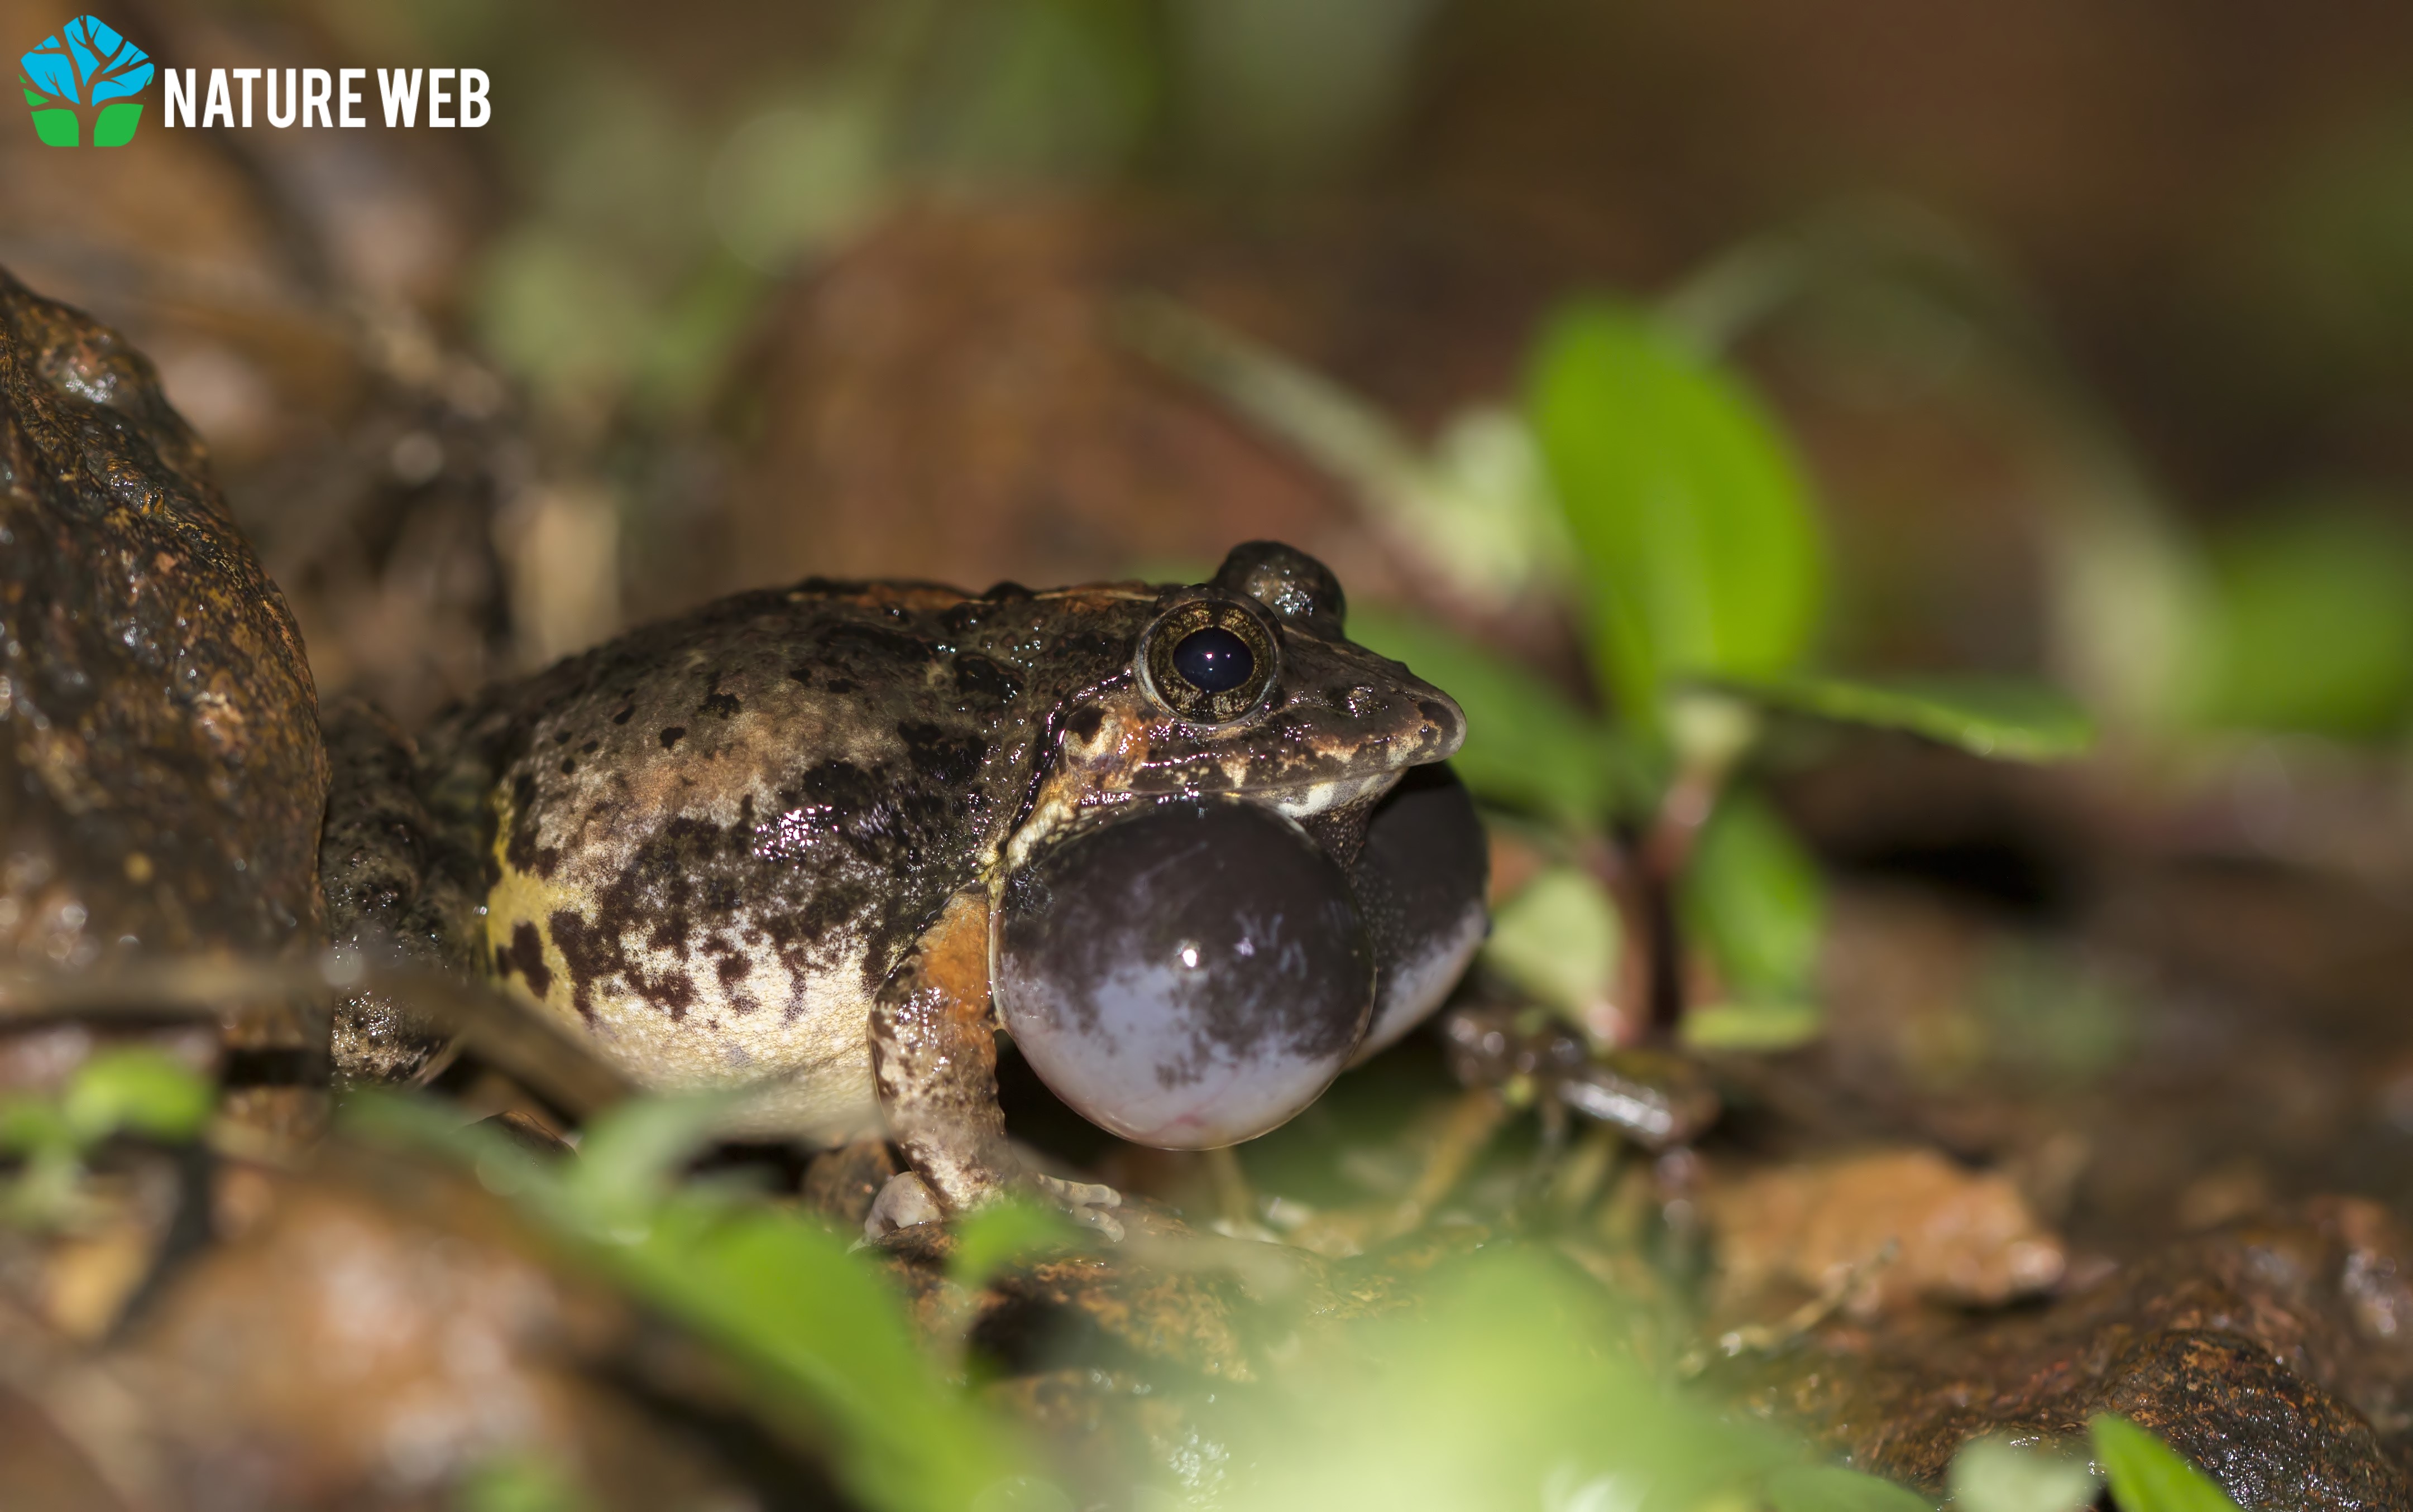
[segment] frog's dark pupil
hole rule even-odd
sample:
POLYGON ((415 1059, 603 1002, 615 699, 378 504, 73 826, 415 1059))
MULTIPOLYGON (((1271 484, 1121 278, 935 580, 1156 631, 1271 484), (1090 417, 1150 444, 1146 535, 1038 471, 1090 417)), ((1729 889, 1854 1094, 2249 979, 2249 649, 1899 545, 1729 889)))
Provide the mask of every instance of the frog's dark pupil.
POLYGON ((1221 627, 1208 626, 1191 632, 1175 646, 1172 662, 1175 670, 1196 688, 1207 694, 1222 693, 1244 685, 1253 674, 1255 658, 1248 644, 1237 635, 1221 627))

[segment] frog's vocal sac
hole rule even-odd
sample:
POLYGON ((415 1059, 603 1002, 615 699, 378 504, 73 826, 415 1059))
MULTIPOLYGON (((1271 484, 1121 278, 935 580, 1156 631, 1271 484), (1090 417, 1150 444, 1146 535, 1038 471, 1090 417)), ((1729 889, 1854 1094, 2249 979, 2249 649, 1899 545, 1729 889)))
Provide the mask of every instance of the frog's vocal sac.
MULTIPOLYGON (((1035 592, 1008 582, 975 595, 931 584, 822 581, 744 595, 631 633, 439 717, 407 765, 438 872, 456 879, 457 960, 565 1023, 645 1087, 743 1087, 755 1127, 836 1138, 883 1125, 943 1207, 961 1210, 1024 1179, 997 1106, 995 1034, 1001 1027, 1065 1103, 1127 1139, 1203 1148, 1263 1134, 1309 1105, 1345 1065, 1404 1034, 1445 995, 1483 935, 1487 850, 1470 801, 1443 764, 1463 740, 1463 714, 1449 696, 1344 638, 1342 591, 1321 563, 1284 545, 1239 546, 1205 585, 1115 583, 1035 592)), ((430 927, 374 917, 386 892, 336 913, 359 933, 430 927)), ((377 1038, 358 1023, 338 1029, 338 1057, 377 1038)))

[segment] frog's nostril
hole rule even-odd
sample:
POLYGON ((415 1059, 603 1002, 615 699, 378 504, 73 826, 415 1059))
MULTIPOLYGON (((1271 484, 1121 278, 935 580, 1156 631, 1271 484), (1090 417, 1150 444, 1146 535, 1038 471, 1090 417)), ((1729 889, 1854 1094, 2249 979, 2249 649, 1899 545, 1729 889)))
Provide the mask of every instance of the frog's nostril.
POLYGON ((1075 837, 1050 850, 1008 881, 999 936, 997 991, 1002 1017, 1028 1062, 1068 1106, 1124 1138, 1166 1148, 1209 1148, 1255 1138, 1310 1105, 1347 1062, 1365 1033, 1373 1000, 1373 956, 1344 873, 1298 827, 1266 808, 1239 800, 1183 800, 1164 804, 1075 837))
POLYGON ((1183 678, 1205 693, 1222 693, 1245 685, 1254 675, 1255 657, 1242 638, 1221 626, 1210 626, 1192 632, 1177 644, 1172 654, 1173 667, 1183 678))

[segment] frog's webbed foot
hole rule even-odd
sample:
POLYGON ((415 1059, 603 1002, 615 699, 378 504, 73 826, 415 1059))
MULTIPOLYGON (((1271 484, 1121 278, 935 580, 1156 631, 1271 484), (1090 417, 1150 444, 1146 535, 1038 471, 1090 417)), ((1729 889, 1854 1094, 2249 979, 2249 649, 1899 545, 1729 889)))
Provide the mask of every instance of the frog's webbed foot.
MULTIPOLYGON (((995 1041, 988 984, 988 905, 984 889, 971 886, 955 893, 908 959, 881 987, 871 1017, 870 1038, 877 1095, 890 1131, 926 1195, 941 1212, 962 1212, 1002 1195, 1014 1185, 1022 1169, 1009 1144, 997 1095, 995 1041)), ((900 1188, 891 1214, 920 1211, 919 1202, 900 1188)))
POLYGON ((1109 1242, 1119 1242, 1125 1235, 1122 1224, 1110 1211, 1122 1205, 1121 1193, 1103 1184, 1071 1182, 1041 1174, 1032 1178, 1040 1193, 1065 1212, 1075 1224, 1097 1232, 1109 1242))
MULTIPOLYGON (((1111 1210, 1120 1207, 1122 1195, 1112 1187, 1033 1174, 1019 1182, 1029 1194, 1062 1211, 1076 1226, 1095 1232, 1110 1243, 1120 1241, 1124 1236, 1123 1225, 1111 1210)), ((893 1177, 877 1195, 863 1226, 866 1240, 876 1240, 898 1229, 945 1220, 950 1213, 927 1182, 916 1173, 909 1170, 893 1177)))

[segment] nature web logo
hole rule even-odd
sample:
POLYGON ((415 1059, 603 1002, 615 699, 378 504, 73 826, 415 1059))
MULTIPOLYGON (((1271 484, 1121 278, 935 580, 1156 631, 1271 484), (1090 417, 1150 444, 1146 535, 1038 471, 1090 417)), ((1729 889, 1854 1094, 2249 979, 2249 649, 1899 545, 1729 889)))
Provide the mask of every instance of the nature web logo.
POLYGON ((147 54, 96 17, 85 14, 21 56, 22 82, 39 140, 52 146, 75 146, 87 139, 95 146, 119 146, 132 140, 144 107, 133 96, 151 83, 155 70, 147 54))

